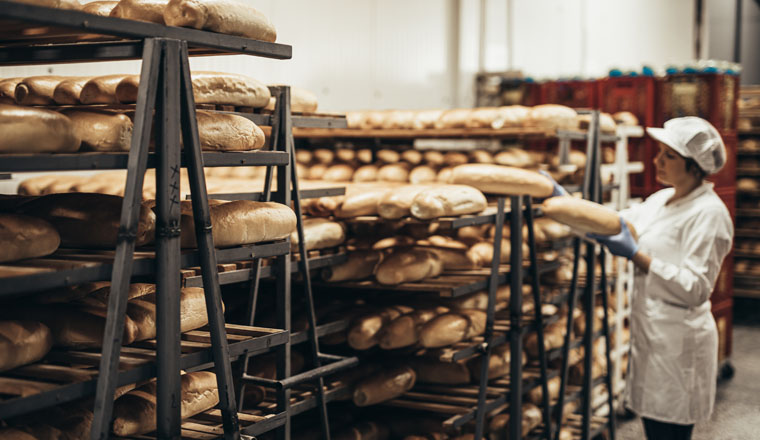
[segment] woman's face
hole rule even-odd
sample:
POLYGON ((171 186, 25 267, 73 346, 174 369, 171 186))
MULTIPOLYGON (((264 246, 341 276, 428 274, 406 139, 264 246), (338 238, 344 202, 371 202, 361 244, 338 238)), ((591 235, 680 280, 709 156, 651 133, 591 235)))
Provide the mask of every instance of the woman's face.
POLYGON ((654 160, 657 181, 666 185, 676 186, 680 183, 690 179, 691 175, 686 168, 686 160, 673 149, 662 143, 659 143, 659 151, 654 160))

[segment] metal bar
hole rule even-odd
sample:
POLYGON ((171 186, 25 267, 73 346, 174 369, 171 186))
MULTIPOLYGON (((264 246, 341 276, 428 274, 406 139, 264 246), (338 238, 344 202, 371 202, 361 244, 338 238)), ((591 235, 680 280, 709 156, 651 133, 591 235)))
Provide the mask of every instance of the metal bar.
MULTIPOLYGON (((224 34, 158 24, 140 21, 98 16, 75 10, 67 10, 43 7, 0 0, 0 6, 3 12, 3 18, 63 27, 76 30, 86 34, 98 34, 128 38, 142 39, 153 38, 166 38, 186 41, 190 47, 202 47, 237 53, 277 59, 290 59, 292 55, 292 46, 255 40, 224 34)), ((48 60, 48 62, 61 61, 68 62, 64 60, 48 60)))
POLYGON ((530 197, 526 197, 526 207, 525 212, 528 235, 529 253, 531 272, 530 276, 531 280, 531 287, 534 304, 535 321, 538 340, 539 356, 539 362, 541 382, 543 413, 546 440, 551 440, 553 430, 552 429, 549 397, 548 388, 547 363, 546 352, 544 344, 544 331, 543 318, 541 306, 538 263, 537 259, 533 216, 532 201, 530 197))
MULTIPOLYGON (((474 410, 464 414, 455 416, 448 419, 443 422, 444 428, 447 430, 454 430, 461 427, 476 417, 476 411, 474 410)), ((507 395, 501 395, 483 405, 478 407, 478 409, 482 408, 483 412, 487 414, 488 413, 503 405, 507 402, 507 395)))
MULTIPOLYGON (((476 418, 475 439, 480 440, 483 436, 485 428, 486 404, 486 394, 488 383, 488 368, 493 347, 494 320, 495 310, 496 294, 499 283, 499 273, 503 227, 504 221, 505 197, 500 197, 497 202, 497 211, 495 215, 494 251, 491 266, 491 271, 488 284, 488 298, 486 326, 484 336, 484 343, 481 350, 482 354, 480 377, 478 395, 478 404, 476 418)), ((512 204, 512 209, 519 205, 512 204)))
POLYGON ((94 417, 91 429, 91 440, 105 440, 110 436, 113 404, 126 309, 128 286, 132 269, 136 233, 150 138, 152 121, 157 91, 157 81, 161 59, 162 47, 155 39, 146 39, 140 77, 145 79, 139 87, 127 175, 120 219, 120 227, 113 267, 111 289, 103 339, 103 346, 94 405, 94 417))
MULTIPOLYGON (((522 270, 511 271, 510 318, 511 327, 510 336, 510 346, 511 356, 515 356, 514 359, 521 359, 523 351, 522 346, 522 334, 519 330, 522 325, 522 292, 523 278, 522 270)), ((516 439, 521 438, 522 432, 522 362, 510 362, 510 419, 509 430, 510 438, 516 439)), ((521 213, 524 206, 524 196, 511 196, 512 213, 518 214, 510 217, 511 238, 510 236, 511 247, 510 264, 512 268, 522 267, 522 245, 523 241, 522 228, 523 219, 521 213)))
POLYGON ((359 362, 358 357, 341 358, 340 360, 334 361, 326 365, 318 367, 282 380, 273 380, 247 375, 243 375, 242 379, 246 382, 272 388, 281 389, 293 388, 306 382, 314 381, 319 378, 356 366, 359 362))
POLYGON ((609 321, 608 296, 607 291, 607 286, 605 258, 605 250, 602 246, 600 250, 601 270, 601 275, 602 305, 604 309, 604 313, 602 326, 602 330, 605 337, 605 345, 606 363, 607 367, 605 377, 605 382, 608 392, 609 415, 608 419, 610 438, 611 440, 615 439, 616 428, 615 424, 614 391, 611 374, 613 370, 613 361, 611 355, 611 347, 609 321))
POLYGON ((176 403, 181 401, 180 352, 180 236, 180 136, 179 46, 177 41, 161 40, 163 47, 162 67, 159 82, 159 92, 156 107, 156 151, 158 159, 156 174, 156 288, 158 293, 156 300, 157 359, 158 363, 157 382, 157 438, 162 439, 179 439, 181 432, 181 417, 180 406, 176 403))
POLYGON ((235 399, 232 371, 229 359, 229 349, 226 333, 223 308, 217 270, 217 261, 212 232, 212 226, 207 194, 195 109, 195 105, 186 42, 180 42, 179 49, 181 74, 180 79, 182 91, 182 129, 185 151, 189 165, 188 174, 191 191, 195 196, 192 201, 196 238, 200 255, 207 311, 211 336, 219 396, 219 407, 222 415, 225 439, 231 440, 240 438, 240 430, 235 399))
MULTIPOLYGON (((345 187, 336 187, 332 188, 306 189, 299 192, 301 200, 314 198, 338 196, 345 195, 345 187)), ((209 194, 209 198, 219 200, 240 200, 265 201, 265 195, 263 191, 262 192, 234 193, 209 194)), ((290 196, 295 198, 295 192, 290 196)))

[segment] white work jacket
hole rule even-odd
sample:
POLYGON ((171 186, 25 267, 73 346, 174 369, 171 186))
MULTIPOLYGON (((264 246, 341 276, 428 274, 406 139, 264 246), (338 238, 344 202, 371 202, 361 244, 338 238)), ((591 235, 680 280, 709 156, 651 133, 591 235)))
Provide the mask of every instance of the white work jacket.
POLYGON ((708 419, 712 412, 715 398, 717 374, 718 336, 709 298, 714 288, 723 260, 730 250, 733 237, 733 225, 727 208, 713 190, 713 183, 703 183, 688 195, 670 204, 665 204, 674 193, 673 187, 659 191, 640 204, 620 213, 638 232, 640 249, 652 258, 648 274, 636 269, 631 302, 631 350, 626 392, 626 405, 640 416, 668 423, 691 424, 708 419))

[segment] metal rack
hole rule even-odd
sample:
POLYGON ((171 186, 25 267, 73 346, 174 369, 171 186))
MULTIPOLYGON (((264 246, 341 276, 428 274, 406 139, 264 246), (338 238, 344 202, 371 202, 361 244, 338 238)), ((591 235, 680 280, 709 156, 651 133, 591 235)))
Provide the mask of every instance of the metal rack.
MULTIPOLYGON (((744 298, 760 298, 760 276, 749 273, 734 272, 734 296, 744 298)), ((760 180, 760 170, 755 168, 741 167, 743 158, 760 157, 760 152, 756 151, 737 149, 737 168, 736 173, 738 177, 753 177, 760 180)), ((741 219, 760 219, 760 209, 749 209, 737 208, 736 213, 736 223, 741 219)), ((734 252, 734 260, 760 260, 760 253, 737 250, 735 242, 734 252)), ((755 128, 737 130, 740 138, 748 139, 749 138, 760 139, 760 129, 755 128)), ((737 202, 741 199, 752 199, 756 201, 760 200, 760 191, 742 191, 737 193, 737 202)), ((736 238, 756 238, 758 232, 751 230, 736 229, 736 238)), ((740 116, 756 115, 757 111, 742 110, 740 116)))
MULTIPOLYGON (((253 354, 273 349, 282 354, 278 372, 284 381, 289 377, 290 277, 289 239, 222 250, 214 248, 203 166, 267 166, 267 181, 263 198, 289 205, 292 191, 269 194, 273 166, 279 167, 278 188, 292 188, 297 209, 300 201, 292 141, 292 127, 345 127, 345 119, 291 116, 289 87, 274 88, 277 104, 273 115, 238 113, 257 123, 271 125, 274 151, 235 153, 203 153, 200 148, 188 56, 239 53, 278 59, 291 58, 291 46, 196 30, 107 17, 100 17, 78 11, 60 10, 0 0, 0 21, 6 31, 0 32, 0 62, 5 65, 66 63, 99 60, 142 59, 141 78, 135 112, 134 135, 129 153, 108 153, 4 155, 0 169, 10 172, 91 169, 128 169, 116 250, 108 256, 91 255, 96 262, 57 271, 3 278, 3 296, 97 280, 112 280, 102 353, 52 353, 51 361, 75 358, 98 369, 89 369, 92 379, 58 387, 27 397, 20 397, 0 403, 0 414, 7 417, 95 394, 92 438, 109 438, 114 387, 157 376, 157 437, 174 439, 180 436, 179 385, 180 370, 214 366, 220 395, 218 436, 240 438, 240 421, 250 419, 238 413, 234 391, 231 359, 247 359, 253 354), (181 267, 200 266, 202 275, 197 281, 205 288, 209 327, 182 335, 179 330, 179 295, 161 294, 157 300, 157 339, 145 343, 156 360, 119 372, 119 364, 133 348, 121 346, 121 330, 124 325, 128 285, 132 276, 156 274, 158 291, 179 292, 181 267), (279 330, 224 324, 216 263, 275 256, 275 267, 269 272, 276 274, 279 330), (155 252, 135 252, 135 235, 145 169, 155 166, 157 179, 157 235, 155 252), (198 251, 179 253, 179 168, 188 167, 198 251), (204 350, 185 350, 184 338, 206 340, 204 350), (147 152, 155 113, 156 153, 147 152), (185 149, 180 151, 180 131, 185 149)), ((284 422, 270 428, 283 427, 279 436, 288 438, 290 414, 286 392, 278 401, 284 422)), ((71 257, 64 249, 47 260, 71 257)), ((315 324, 306 340, 317 341, 315 324)), ((318 370, 302 381, 322 376, 318 370)), ((308 260, 301 258, 301 264, 308 272, 308 260)), ((299 235, 304 239, 299 217, 299 235)))

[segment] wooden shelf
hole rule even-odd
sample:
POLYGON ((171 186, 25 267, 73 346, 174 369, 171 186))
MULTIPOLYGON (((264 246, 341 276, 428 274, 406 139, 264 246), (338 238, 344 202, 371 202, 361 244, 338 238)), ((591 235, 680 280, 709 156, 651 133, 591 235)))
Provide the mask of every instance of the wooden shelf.
POLYGON ((543 129, 518 127, 514 128, 493 129, 489 128, 466 128, 444 129, 340 129, 294 128, 294 136, 305 138, 374 138, 397 139, 444 138, 513 138, 536 137, 550 137, 555 135, 543 129))

